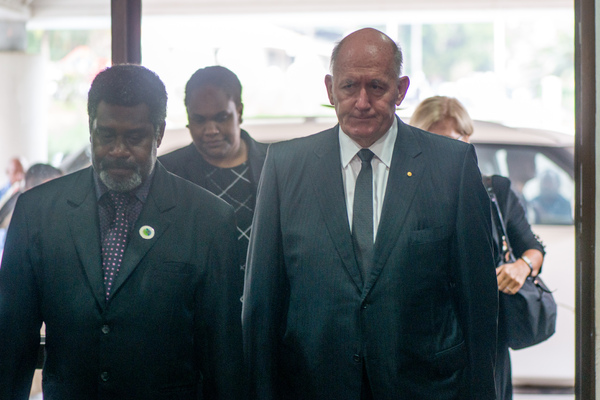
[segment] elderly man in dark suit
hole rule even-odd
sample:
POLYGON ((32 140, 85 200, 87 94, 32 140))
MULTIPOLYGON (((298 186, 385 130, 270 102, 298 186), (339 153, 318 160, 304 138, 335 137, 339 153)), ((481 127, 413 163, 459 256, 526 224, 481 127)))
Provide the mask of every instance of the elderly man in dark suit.
POLYGON ((114 399, 239 399, 241 395, 241 327, 239 316, 241 309, 236 282, 237 264, 234 214, 231 206, 201 188, 169 173, 156 160, 156 151, 164 135, 167 97, 164 85, 154 73, 140 66, 118 65, 101 72, 93 81, 88 100, 88 108, 93 167, 57 179, 26 192, 19 198, 8 234, 0 276, 0 398, 14 400, 27 399, 38 351, 40 325, 46 323, 46 359, 43 372, 43 397, 48 400, 114 399))
POLYGON ((251 399, 310 399, 347 400, 374 399, 439 400, 494 399, 494 372, 497 307, 497 295, 488 198, 482 184, 473 147, 408 126, 394 115, 409 86, 408 77, 400 77, 402 55, 394 41, 375 29, 363 29, 346 36, 332 53, 331 72, 325 80, 330 101, 335 107, 339 125, 316 135, 271 145, 263 170, 248 257, 242 321, 251 399))

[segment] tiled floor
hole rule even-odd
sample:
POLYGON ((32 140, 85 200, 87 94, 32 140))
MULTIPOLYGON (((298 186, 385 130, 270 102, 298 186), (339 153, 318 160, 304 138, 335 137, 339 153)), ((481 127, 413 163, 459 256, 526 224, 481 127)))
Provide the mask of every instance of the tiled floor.
MULTIPOLYGON (((513 400, 573 400, 575 399, 574 395, 564 395, 542 394, 516 394, 513 396, 513 400)), ((43 400, 41 394, 30 398, 30 400, 43 400)))
POLYGON ((516 394, 513 396, 513 400, 574 400, 575 398, 574 394, 568 395, 543 394, 516 394))
POLYGON ((574 388, 562 387, 551 388, 549 387, 544 388, 526 387, 515 387, 515 393, 513 396, 513 400, 575 400, 574 388))

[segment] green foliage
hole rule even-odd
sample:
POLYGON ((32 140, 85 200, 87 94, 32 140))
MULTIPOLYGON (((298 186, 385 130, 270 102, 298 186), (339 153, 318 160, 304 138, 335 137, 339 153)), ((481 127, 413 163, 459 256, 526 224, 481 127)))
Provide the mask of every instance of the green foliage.
POLYGON ((87 110, 86 111, 87 93, 91 80, 110 58, 110 30, 36 30, 28 32, 28 43, 27 52, 37 54, 44 54, 47 58, 48 64, 49 109, 48 144, 49 160, 58 154, 67 154, 71 152, 80 150, 88 141, 87 110))
POLYGON ((493 31, 493 23, 472 23, 470 24, 439 24, 423 26, 423 71, 430 81, 454 81, 473 72, 488 71, 493 69, 493 46, 494 42, 493 31))
POLYGON ((63 58, 76 47, 89 44, 94 31, 86 30, 38 30, 34 31, 28 31, 28 43, 27 50, 31 53, 40 53, 46 45, 49 51, 50 61, 57 61, 63 58))
POLYGON ((85 103, 73 103, 53 101, 50 105, 49 113, 55 116, 52 120, 52 124, 48 128, 48 149, 49 159, 53 159, 56 154, 68 154, 79 150, 89 142, 89 137, 87 113, 85 107, 85 103))
POLYGON ((561 19, 551 20, 533 21, 527 24, 508 24, 506 31, 506 41, 507 53, 511 55, 507 63, 507 70, 513 79, 508 83, 509 87, 517 87, 521 86, 530 87, 535 94, 539 95, 541 91, 541 79, 546 76, 555 76, 561 79, 564 94, 567 98, 569 103, 574 93, 574 45, 573 28, 572 21, 561 19))

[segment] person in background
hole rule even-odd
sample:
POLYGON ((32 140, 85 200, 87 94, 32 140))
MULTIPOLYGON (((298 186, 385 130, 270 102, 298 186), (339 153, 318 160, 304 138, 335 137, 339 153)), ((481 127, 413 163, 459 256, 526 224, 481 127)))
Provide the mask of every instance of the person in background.
POLYGON ((220 66, 210 66, 196 71, 187 82, 185 90, 185 104, 188 116, 188 126, 193 142, 187 146, 158 158, 169 171, 210 191, 233 206, 236 214, 238 242, 241 265, 240 279, 243 281, 245 262, 255 205, 257 188, 268 145, 256 141, 241 127, 243 111, 242 95, 242 86, 237 76, 227 68, 220 66))
POLYGON ((40 326, 45 322, 46 330, 43 396, 45 400, 114 399, 238 400, 243 396, 242 371, 241 305, 235 284, 238 275, 234 212, 232 207, 205 190, 167 172, 155 158, 165 131, 167 95, 164 84, 156 74, 142 66, 125 64, 106 68, 94 78, 88 96, 88 106, 92 167, 53 180, 23 193, 18 200, 7 236, 0 276, 0 399, 23 400, 28 398, 40 341, 40 326))
POLYGON ((63 175, 61 170, 49 164, 40 163, 32 165, 25 174, 24 192, 34 187, 47 182, 51 180, 59 177, 63 175))
POLYGON ((0 261, 2 255, 4 244, 5 235, 11 220, 12 214, 18 198, 22 192, 30 189, 33 187, 62 175, 62 172, 56 168, 48 164, 35 164, 28 169, 24 179, 25 183, 23 189, 18 191, 12 195, 4 205, 0 209, 0 261))
MULTIPOLYGON (((517 196, 511 188, 511 181, 503 176, 493 175, 491 179, 493 189, 497 197, 498 203, 506 225, 507 233, 514 255, 517 261, 513 263, 502 262, 496 269, 498 289, 507 294, 515 294, 522 286, 528 276, 535 276, 539 274, 542 266, 544 255, 544 247, 533 233, 525 215, 525 212, 517 196)), ((416 108, 410 121, 411 125, 436 134, 463 141, 468 143, 474 130, 472 120, 465 108, 457 99, 443 96, 435 96, 423 100, 416 108)), ((497 400, 507 400, 512 399, 511 367, 508 347, 501 323, 498 334, 496 376, 497 400)), ((508 314, 503 318, 511 318, 508 314)), ((503 315, 502 309, 499 315, 503 315)))
POLYGON ((531 200, 530 206, 534 214, 534 224, 547 224, 568 225, 573 223, 572 210, 570 202, 560 194, 560 188, 561 183, 560 178, 556 172, 550 170, 546 170, 541 174, 540 185, 540 191, 538 196, 531 200))
POLYGON ((10 160, 9 164, 6 172, 9 180, 6 186, 0 190, 4 195, 0 194, 0 229, 7 229, 10 222, 11 215, 17 200, 20 195, 24 190, 23 183, 25 174, 21 162, 16 158, 10 160))
POLYGON ((7 164, 6 173, 8 180, 4 187, 0 188, 0 208, 16 193, 20 191, 23 178, 24 178, 24 168, 21 162, 18 158, 11 158, 7 164))
POLYGON ((335 46, 331 59, 331 74, 324 78, 330 102, 335 108, 339 125, 315 135, 271 145, 262 174, 248 256, 242 316, 245 358, 249 377, 250 399, 326 399, 331 400, 378 399, 495 400, 494 367, 498 304, 491 233, 489 201, 481 180, 473 146, 430 134, 404 124, 394 113, 405 97, 410 78, 401 75, 402 53, 395 42, 379 30, 367 28, 351 33, 335 46))

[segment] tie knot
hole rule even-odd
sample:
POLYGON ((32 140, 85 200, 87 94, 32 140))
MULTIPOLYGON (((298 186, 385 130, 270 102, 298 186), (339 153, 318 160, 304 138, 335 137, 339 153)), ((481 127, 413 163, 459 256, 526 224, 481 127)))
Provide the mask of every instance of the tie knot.
POLYGON ((115 209, 122 209, 126 207, 128 205, 130 196, 129 193, 123 193, 119 192, 109 191, 109 196, 113 205, 115 209))
POLYGON ((363 163, 370 163, 374 155, 374 154, 371 150, 363 148, 357 153, 359 157, 363 163))

